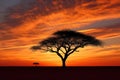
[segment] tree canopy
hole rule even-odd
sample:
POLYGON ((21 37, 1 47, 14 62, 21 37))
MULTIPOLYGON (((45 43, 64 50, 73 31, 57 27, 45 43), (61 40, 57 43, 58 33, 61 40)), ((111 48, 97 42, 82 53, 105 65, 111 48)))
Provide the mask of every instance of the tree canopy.
POLYGON ((83 48, 88 45, 97 46, 103 45, 102 44, 102 42, 94 37, 89 35, 88 35, 78 32, 70 30, 60 30, 62 31, 58 31, 54 33, 53 34, 52 36, 47 38, 44 40, 43 40, 40 42, 39 43, 37 46, 33 46, 32 49, 35 50, 43 50, 55 53, 61 58, 63 62, 63 66, 65 66, 65 62, 68 56, 76 51, 78 50, 76 49, 83 48))

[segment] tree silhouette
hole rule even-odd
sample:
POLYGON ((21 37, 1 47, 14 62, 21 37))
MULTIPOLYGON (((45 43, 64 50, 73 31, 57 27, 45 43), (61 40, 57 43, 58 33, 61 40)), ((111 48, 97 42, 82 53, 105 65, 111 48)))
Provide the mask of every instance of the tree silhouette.
POLYGON ((83 33, 78 32, 70 30, 61 30, 63 31, 58 31, 54 33, 53 32, 53 36, 46 39, 40 42, 39 43, 37 46, 32 46, 32 48, 30 49, 37 50, 43 50, 48 51, 54 53, 55 53, 61 58, 62 62, 62 67, 64 67, 67 65, 65 64, 67 57, 68 59, 68 55, 69 56, 76 51, 78 51, 79 48, 84 48, 84 46, 91 45, 95 46, 99 46, 103 43, 101 41, 91 36, 83 34, 83 33))

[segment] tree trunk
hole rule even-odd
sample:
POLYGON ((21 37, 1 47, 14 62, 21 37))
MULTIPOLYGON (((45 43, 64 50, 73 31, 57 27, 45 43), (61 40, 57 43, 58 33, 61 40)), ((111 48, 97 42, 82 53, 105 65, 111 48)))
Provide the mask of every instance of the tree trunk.
POLYGON ((62 62, 62 67, 66 67, 66 59, 63 59, 62 62))

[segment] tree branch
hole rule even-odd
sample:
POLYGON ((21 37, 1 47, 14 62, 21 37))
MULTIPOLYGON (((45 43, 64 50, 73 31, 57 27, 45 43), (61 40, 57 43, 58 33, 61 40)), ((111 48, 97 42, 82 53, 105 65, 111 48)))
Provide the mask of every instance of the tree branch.
POLYGON ((62 55, 58 52, 56 52, 59 57, 63 60, 63 59, 62 55))
POLYGON ((60 50, 61 52, 65 54, 65 53, 61 48, 60 50))
POLYGON ((78 48, 82 46, 76 46, 69 54, 68 52, 68 56, 78 49, 78 48))
POLYGON ((59 51, 61 47, 60 45, 59 47, 58 47, 56 52, 58 56, 62 59, 64 58, 62 56, 59 52, 59 51))

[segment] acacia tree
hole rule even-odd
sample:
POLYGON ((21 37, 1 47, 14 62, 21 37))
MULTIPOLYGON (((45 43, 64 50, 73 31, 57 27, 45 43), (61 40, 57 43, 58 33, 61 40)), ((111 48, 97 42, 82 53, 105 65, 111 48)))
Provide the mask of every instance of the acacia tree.
POLYGON ((40 42, 39 43, 37 46, 32 46, 32 48, 30 49, 37 50, 43 50, 48 51, 54 53, 55 53, 61 58, 62 62, 62 67, 64 67, 67 65, 65 64, 67 57, 68 59, 68 55, 69 56, 76 51, 78 51, 79 48, 84 48, 84 46, 91 45, 96 46, 100 46, 102 44, 101 41, 91 36, 83 34, 83 33, 78 32, 70 30, 61 30, 63 31, 58 31, 54 33, 53 32, 53 36, 46 39, 40 42))

